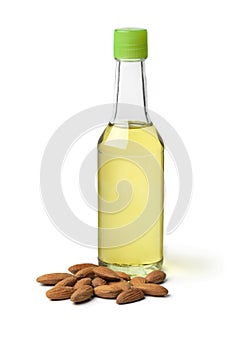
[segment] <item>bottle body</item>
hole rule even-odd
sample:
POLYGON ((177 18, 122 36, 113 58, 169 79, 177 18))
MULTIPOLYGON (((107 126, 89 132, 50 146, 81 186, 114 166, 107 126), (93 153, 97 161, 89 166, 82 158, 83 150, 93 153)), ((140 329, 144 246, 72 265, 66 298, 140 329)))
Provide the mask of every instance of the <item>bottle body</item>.
POLYGON ((156 268, 161 268, 163 257, 163 185, 164 148, 161 138, 152 123, 135 121, 120 124, 109 124, 100 138, 98 145, 98 192, 99 196, 98 205, 98 251, 99 263, 117 269, 123 270, 132 275, 143 275, 156 268))

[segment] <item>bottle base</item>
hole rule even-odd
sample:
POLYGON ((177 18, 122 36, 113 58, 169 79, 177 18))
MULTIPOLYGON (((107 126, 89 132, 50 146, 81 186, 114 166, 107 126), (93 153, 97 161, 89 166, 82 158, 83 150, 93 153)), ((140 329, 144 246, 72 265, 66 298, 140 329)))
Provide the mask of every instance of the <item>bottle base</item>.
POLYGON ((98 260, 100 266, 104 266, 116 271, 121 271, 126 273, 130 275, 131 277, 140 276, 144 277, 149 273, 154 270, 162 269, 161 268, 163 263, 163 259, 162 259, 159 261, 152 264, 133 265, 117 264, 113 264, 105 262, 99 259, 98 260))

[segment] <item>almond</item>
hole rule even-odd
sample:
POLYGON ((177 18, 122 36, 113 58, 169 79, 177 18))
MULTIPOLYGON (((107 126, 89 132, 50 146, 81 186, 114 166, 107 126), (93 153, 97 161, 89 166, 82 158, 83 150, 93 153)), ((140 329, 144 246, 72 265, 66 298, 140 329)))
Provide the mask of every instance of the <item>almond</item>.
POLYGON ((81 286, 87 285, 91 286, 92 282, 92 279, 89 277, 85 277, 87 278, 83 278, 77 281, 74 286, 74 289, 76 289, 81 286))
POLYGON ((94 271, 92 271, 96 268, 94 267, 88 267, 84 268, 79 271, 75 274, 79 279, 87 277, 93 278, 95 275, 94 271))
POLYGON ((130 280, 130 276, 127 274, 123 272, 119 271, 115 271, 120 278, 125 280, 128 281, 130 280))
POLYGON ((103 286, 98 286, 94 288, 94 294, 99 297, 103 298, 112 299, 116 298, 119 293, 122 292, 122 288, 121 286, 111 285, 101 285, 103 286))
POLYGON ((143 291, 144 293, 144 294, 152 296, 166 296, 168 294, 168 290, 162 286, 158 285, 154 283, 146 283, 144 284, 140 284, 134 285, 134 288, 137 288, 143 291))
POLYGON ((155 270, 153 271, 146 276, 145 281, 147 283, 161 283, 165 280, 166 276, 166 275, 163 271, 157 270, 155 270))
POLYGON ((115 271, 112 270, 108 268, 103 266, 99 266, 94 268, 93 271, 97 277, 100 277, 106 280, 112 281, 116 280, 120 280, 120 278, 115 271))
POLYGON ((122 290, 126 290, 132 287, 130 285, 126 280, 120 280, 122 281, 117 282, 119 281, 115 281, 109 282, 109 285, 114 285, 121 288, 122 290))
POLYGON ((56 286, 46 292, 46 295, 49 299, 54 300, 60 300, 69 299, 73 293, 74 291, 73 287, 65 286, 56 286))
POLYGON ((144 293, 142 290, 135 288, 131 288, 122 292, 118 295, 116 300, 117 304, 124 304, 133 302, 138 301, 144 298, 144 293))
POLYGON ((104 285, 108 283, 103 279, 99 277, 95 277, 92 281, 92 286, 95 287, 102 285, 104 285))
POLYGON ((54 285, 60 281, 68 277, 72 276, 71 274, 67 273, 49 273, 51 274, 46 274, 38 277, 36 280, 38 282, 45 285, 54 285))
POLYGON ((78 303, 86 301, 91 299, 93 295, 93 288, 89 285, 81 285, 83 286, 78 286, 73 294, 71 295, 70 300, 74 302, 74 303, 78 303))
POLYGON ((56 286, 69 286, 73 287, 77 280, 77 277, 75 276, 71 276, 69 277, 68 277, 62 280, 55 284, 57 285, 54 286, 58 287, 56 286))
POLYGON ((98 265, 90 263, 83 263, 81 264, 76 264, 69 267, 68 269, 71 273, 76 274, 76 272, 77 272, 85 268, 90 267, 97 267, 98 265))
POLYGON ((130 284, 133 286, 136 284, 140 284, 145 283, 145 278, 143 277, 135 277, 130 280, 130 284))

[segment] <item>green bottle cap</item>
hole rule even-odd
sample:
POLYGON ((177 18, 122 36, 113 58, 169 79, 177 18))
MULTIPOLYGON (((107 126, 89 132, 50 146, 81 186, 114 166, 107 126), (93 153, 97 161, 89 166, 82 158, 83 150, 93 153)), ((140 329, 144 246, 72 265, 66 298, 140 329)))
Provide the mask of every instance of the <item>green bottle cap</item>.
POLYGON ((115 29, 114 34, 114 58, 122 60, 134 60, 143 59, 147 58, 148 54, 147 41, 147 30, 138 28, 123 28, 119 29, 115 29))

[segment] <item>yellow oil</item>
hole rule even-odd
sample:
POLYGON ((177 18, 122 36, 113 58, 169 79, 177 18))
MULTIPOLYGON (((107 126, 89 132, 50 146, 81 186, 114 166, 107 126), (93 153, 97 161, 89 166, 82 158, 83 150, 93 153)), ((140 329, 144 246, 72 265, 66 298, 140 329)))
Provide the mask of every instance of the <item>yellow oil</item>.
POLYGON ((98 256, 100 264, 124 271, 132 275, 144 275, 153 269, 161 267, 163 258, 163 212, 164 178, 163 174, 164 160, 164 148, 162 140, 153 124, 149 124, 131 121, 126 124, 109 124, 101 136, 98 143, 98 256))

